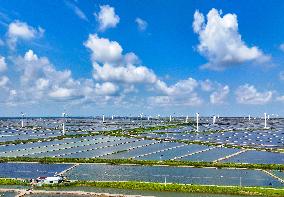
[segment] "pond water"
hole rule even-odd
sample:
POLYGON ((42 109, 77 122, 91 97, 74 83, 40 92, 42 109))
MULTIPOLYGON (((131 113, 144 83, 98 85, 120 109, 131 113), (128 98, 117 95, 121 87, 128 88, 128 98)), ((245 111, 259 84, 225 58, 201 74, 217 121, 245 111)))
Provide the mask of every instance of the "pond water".
POLYGON ((72 166, 73 165, 65 164, 48 164, 28 163, 0 163, 0 177, 11 178, 26 178, 30 179, 32 178, 36 178, 40 176, 54 176, 55 174, 60 172, 72 166))
POLYGON ((231 185, 254 186, 273 186, 278 187, 284 185, 277 180, 259 170, 251 170, 229 169, 200 168, 157 166, 141 166, 119 165, 90 164, 89 164, 83 164, 73 169, 66 174, 69 179, 76 180, 112 181, 137 181, 156 182, 165 183, 163 182, 172 183, 197 184, 212 185, 231 185))

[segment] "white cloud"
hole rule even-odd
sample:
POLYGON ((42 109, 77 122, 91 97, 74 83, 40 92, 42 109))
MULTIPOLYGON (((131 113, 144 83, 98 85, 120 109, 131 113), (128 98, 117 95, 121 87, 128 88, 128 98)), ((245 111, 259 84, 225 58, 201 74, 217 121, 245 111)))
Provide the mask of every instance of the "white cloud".
POLYGON ((43 35, 44 31, 45 30, 40 27, 37 29, 30 26, 26 23, 17 20, 9 24, 7 35, 8 37, 8 45, 11 49, 15 49, 17 41, 21 39, 22 40, 31 40, 35 38, 40 37, 43 35))
POLYGON ((245 104, 265 104, 272 100, 273 92, 271 91, 262 92, 258 92, 256 88, 252 85, 247 84, 240 86, 236 91, 236 99, 238 103, 245 104))
MULTIPOLYGON (((148 100, 151 104, 176 105, 180 105, 191 106, 200 105, 203 101, 195 91, 196 88, 199 84, 194 78, 189 78, 185 80, 181 80, 169 87, 164 81, 160 80, 152 70, 145 66, 141 65, 139 58, 132 52, 124 54, 122 53, 123 49, 117 42, 104 38, 100 38, 97 34, 92 34, 84 44, 88 48, 91 50, 92 54, 93 74, 93 78, 104 83, 101 85, 96 85, 96 89, 103 87, 103 84, 109 82, 116 85, 116 88, 111 85, 107 89, 111 89, 115 95, 117 92, 117 88, 121 90, 122 94, 126 94, 130 92, 138 92, 134 85, 141 84, 144 88, 145 84, 151 91, 156 93, 157 95, 150 98, 148 100)), ((88 90, 93 95, 92 91, 88 90)))
POLYGON ((18 91, 17 95, 21 96, 24 98, 35 100, 38 99, 49 99, 47 98, 56 99, 71 99, 71 95, 75 99, 81 96, 78 90, 80 85, 80 82, 73 79, 72 75, 70 70, 59 71, 49 62, 48 58, 44 57, 38 57, 32 50, 28 50, 23 57, 20 56, 12 60, 17 67, 20 72, 20 84, 21 90, 18 91))
POLYGON ((277 101, 284 102, 284 96, 278 96, 276 99, 277 101))
POLYGON ((202 90, 208 92, 213 90, 214 88, 214 83, 208 79, 207 79, 203 81, 200 81, 200 85, 202 90))
POLYGON ((153 96, 148 98, 148 101, 149 105, 154 106, 164 107, 165 106, 198 106, 202 104, 203 102, 203 100, 195 93, 192 94, 185 97, 165 96, 153 96))
POLYGON ((118 86, 113 83, 109 82, 105 82, 101 84, 97 83, 95 87, 95 92, 99 95, 114 95, 116 92, 117 94, 118 88, 119 90, 118 86))
POLYGON ((148 23, 144 20, 138 17, 138 18, 135 19, 135 21, 139 30, 141 31, 145 31, 147 29, 148 23))
MULTIPOLYGON (((33 103, 54 101, 55 102, 66 102, 70 104, 81 104, 96 103, 101 104, 109 102, 117 103, 124 96, 118 92, 119 88, 116 84, 109 82, 95 83, 94 80, 85 78, 77 80, 73 79, 71 70, 57 70, 55 66, 51 63, 47 57, 40 57, 31 50, 28 50, 24 55, 12 58, 11 59, 20 75, 14 75, 19 77, 19 84, 13 83, 13 89, 8 96, 6 103, 10 105, 16 105, 26 103, 33 103)), ((0 81, 1 84, 7 83, 6 79, 0 81)))
POLYGON ((157 80, 157 78, 153 71, 148 68, 144 66, 138 65, 139 63, 138 57, 133 53, 122 54, 123 49, 117 42, 109 40, 105 38, 99 38, 96 34, 92 34, 84 44, 88 48, 92 51, 93 71, 93 75, 94 79, 104 81, 114 82, 129 83, 155 83, 157 80))
POLYGON ((30 61, 34 61, 38 60, 38 58, 36 54, 33 54, 35 53, 31 50, 29 50, 25 53, 24 58, 25 60, 30 61))
POLYGON ((209 12, 207 15, 207 24, 205 21, 203 14, 198 11, 195 12, 194 17, 193 28, 194 32, 198 34, 200 42, 197 49, 200 54, 204 56, 208 59, 208 63, 201 67, 214 70, 222 70, 233 65, 243 64, 249 62, 262 63, 266 62, 270 60, 270 56, 266 55, 256 46, 250 47, 247 46, 242 39, 238 31, 238 26, 237 15, 233 14, 227 14, 222 17, 220 12, 213 8, 209 12))
POLYGON ((7 83, 8 85, 9 79, 7 76, 3 76, 1 77, 0 78, 0 88, 2 88, 6 87, 7 83))
POLYGON ((72 97, 74 93, 75 92, 71 89, 59 87, 57 88, 56 88, 49 93, 49 96, 53 98, 59 99, 63 99, 64 97, 64 99, 72 97))
POLYGON ((111 41, 105 38, 100 38, 96 35, 98 34, 90 34, 88 40, 83 44, 87 47, 92 51, 92 60, 101 63, 111 63, 119 61, 122 57, 122 48, 119 44, 119 43, 115 41, 111 41))
POLYGON ((7 64, 5 60, 5 57, 0 56, 0 72, 6 71, 7 69, 7 64))
POLYGON ((230 86, 226 85, 222 87, 220 87, 216 92, 215 90, 212 94, 211 92, 210 98, 210 102, 213 104, 224 104, 227 97, 230 91, 229 87, 230 86))
POLYGON ((88 19, 84 12, 77 6, 74 4, 68 1, 65 1, 65 3, 69 8, 73 10, 73 11, 79 18, 83 20, 88 21, 88 19))
POLYGON ((156 85, 156 88, 162 92, 163 93, 167 95, 176 95, 178 96, 188 94, 193 92, 198 85, 198 83, 195 79, 191 78, 187 78, 189 79, 179 81, 175 84, 171 86, 167 86, 165 82, 159 80, 156 85))
POLYGON ((116 27, 120 20, 119 16, 115 14, 115 9, 112 7, 108 5, 102 5, 104 6, 100 6, 100 12, 97 14, 95 14, 99 23, 99 30, 101 31, 105 31, 106 29, 116 27))
POLYGON ((159 95, 150 97, 148 101, 150 105, 163 106, 197 106, 203 103, 203 99, 197 94, 196 89, 197 88, 199 84, 196 80, 192 78, 189 78, 185 80, 181 80, 170 86, 167 85, 164 81, 158 80, 155 84, 154 91, 160 93, 159 95))
POLYGON ((120 66, 113 66, 109 64, 105 64, 102 66, 99 65, 94 63, 93 66, 94 67, 93 76, 96 80, 108 81, 112 81, 126 83, 152 83, 156 82, 156 75, 150 70, 147 67, 141 66, 136 67, 136 66, 129 64, 130 65, 120 66))

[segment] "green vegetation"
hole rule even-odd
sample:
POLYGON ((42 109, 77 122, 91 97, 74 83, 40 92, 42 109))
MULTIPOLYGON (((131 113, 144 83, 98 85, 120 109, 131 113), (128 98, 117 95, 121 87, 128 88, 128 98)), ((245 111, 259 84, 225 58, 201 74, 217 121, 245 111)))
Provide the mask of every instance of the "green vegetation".
POLYGON ((179 127, 192 125, 192 123, 173 123, 175 124, 162 125, 151 127, 140 127, 131 129, 123 130, 108 131, 104 131, 100 132, 101 134, 106 135, 121 137, 132 137, 133 135, 137 136, 136 135, 147 132, 158 130, 164 130, 168 129, 175 128, 179 127))
POLYGON ((113 165, 129 164, 132 165, 134 164, 139 165, 152 166, 156 165, 173 166, 185 166, 201 168, 205 167, 226 168, 241 168, 254 169, 277 170, 284 170, 284 164, 252 164, 230 163, 208 162, 183 161, 179 161, 167 160, 163 161, 151 160, 144 160, 122 159, 113 159, 91 158, 60 158, 48 157, 42 158, 20 157, 1 157, 0 162, 28 162, 51 163, 105 163, 113 165))
MULTIPOLYGON (((183 184, 163 183, 143 182, 129 181, 123 182, 125 181, 106 182, 86 181, 71 181, 73 182, 68 182, 57 184, 36 186, 35 189, 53 189, 51 190, 67 187, 86 187, 109 188, 129 189, 134 190, 147 190, 164 192, 174 192, 197 193, 203 193, 222 194, 236 195, 259 196, 284 197, 284 188, 255 187, 247 187, 231 186, 199 185, 183 184)), ((0 185, 17 185, 26 186, 30 185, 29 180, 21 179, 8 179, 0 179, 0 185)))
POLYGON ((29 185, 29 181, 24 179, 20 179, 6 178, 0 178, 0 185, 29 185))
POLYGON ((132 181, 122 182, 105 182, 83 181, 76 181, 72 182, 55 185, 45 185, 38 188, 45 188, 56 187, 54 188, 73 186, 87 186, 91 187, 112 188, 128 189, 139 190, 166 191, 171 192, 175 192, 198 193, 204 193, 221 194, 240 195, 257 196, 261 196, 284 197, 284 189, 279 188, 279 189, 275 188, 257 187, 249 187, 227 186, 209 186, 201 185, 179 184, 174 184, 170 183, 166 184, 161 183, 143 182, 136 182, 132 181))

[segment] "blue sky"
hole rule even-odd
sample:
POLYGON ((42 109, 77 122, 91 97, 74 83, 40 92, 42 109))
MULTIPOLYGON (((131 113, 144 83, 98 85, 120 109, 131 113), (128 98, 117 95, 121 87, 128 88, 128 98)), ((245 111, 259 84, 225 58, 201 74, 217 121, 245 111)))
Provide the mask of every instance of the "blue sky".
POLYGON ((283 13, 284 5, 283 1, 242 0, 237 3, 230 1, 149 1, 101 1, 87 0, 83 1, 11 0, 0 0, 0 116, 16 116, 22 111, 31 116, 60 115, 64 110, 71 115, 138 115, 142 113, 150 116, 175 114, 182 115, 194 115, 196 111, 203 115, 218 114, 228 116, 246 115, 250 114, 260 116, 265 112, 283 116, 284 89, 284 69, 282 65, 284 60, 284 18, 283 13))

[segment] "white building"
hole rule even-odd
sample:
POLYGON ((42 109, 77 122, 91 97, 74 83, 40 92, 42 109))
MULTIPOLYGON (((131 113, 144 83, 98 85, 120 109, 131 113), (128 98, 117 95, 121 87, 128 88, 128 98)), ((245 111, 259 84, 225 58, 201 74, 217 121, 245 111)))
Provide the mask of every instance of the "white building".
POLYGON ((37 183, 40 184, 56 184, 60 183, 64 181, 63 177, 59 176, 54 176, 56 177, 38 177, 36 180, 37 183))

